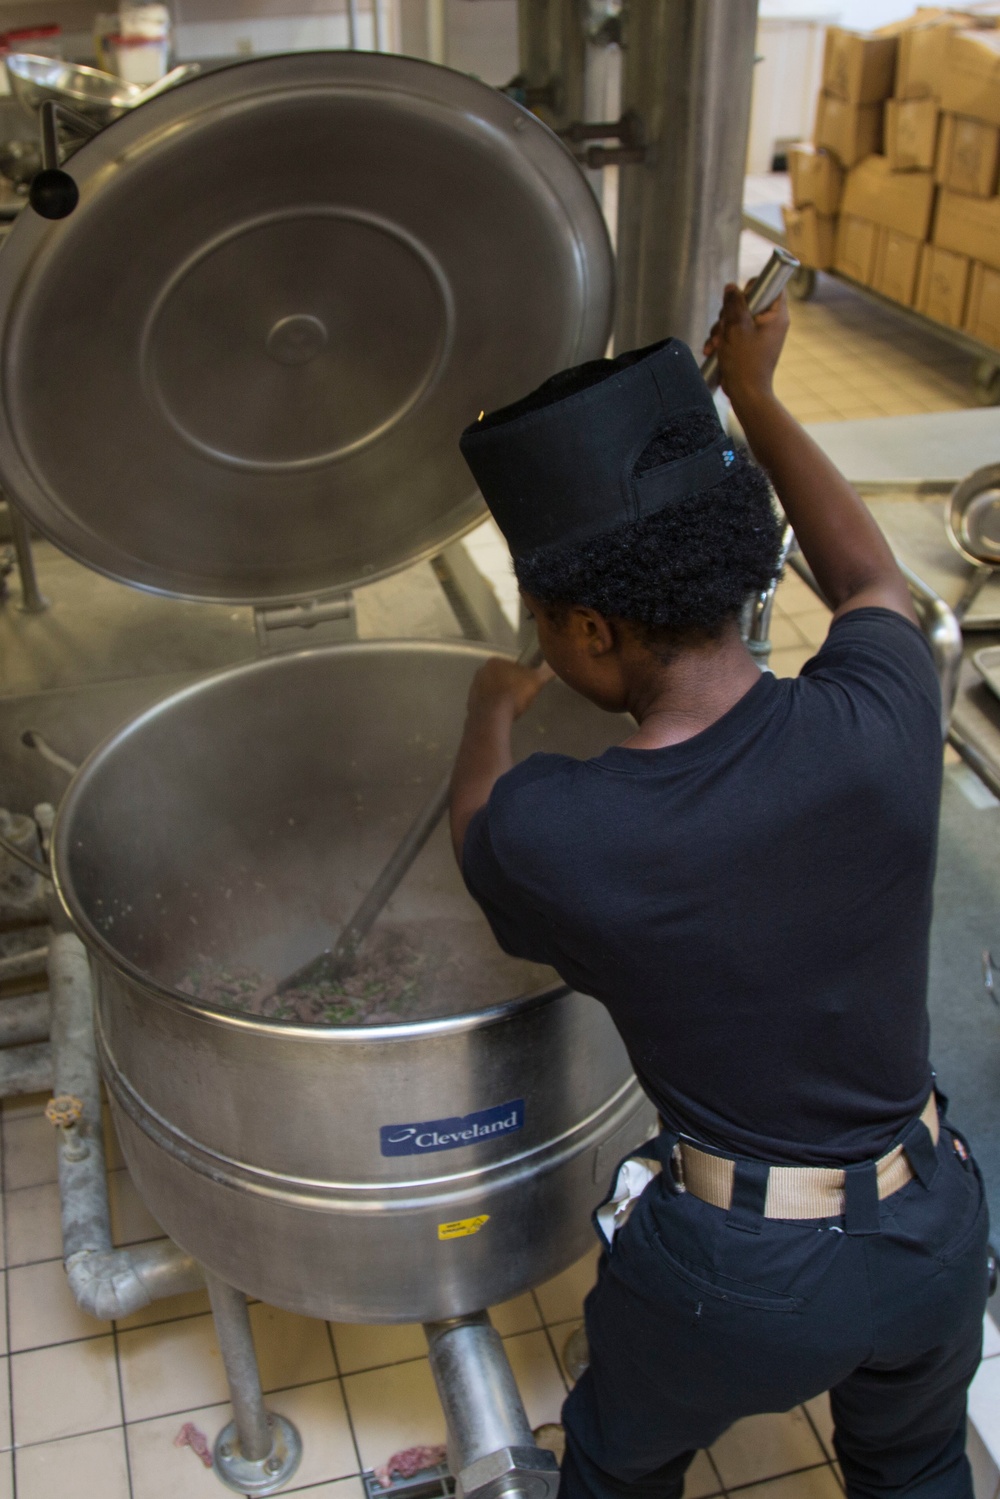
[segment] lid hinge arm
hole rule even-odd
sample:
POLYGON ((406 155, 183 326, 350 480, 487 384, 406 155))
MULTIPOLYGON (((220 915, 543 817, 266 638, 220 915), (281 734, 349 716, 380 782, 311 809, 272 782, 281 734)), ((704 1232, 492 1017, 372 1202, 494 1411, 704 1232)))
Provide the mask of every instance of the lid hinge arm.
POLYGON ((323 632, 324 643, 334 639, 338 641, 357 639, 355 600, 352 591, 329 598, 309 600, 305 603, 254 609, 255 623, 259 646, 263 650, 292 649, 301 643, 291 639, 280 644, 273 638, 276 633, 295 629, 311 630, 321 625, 332 627, 323 632))

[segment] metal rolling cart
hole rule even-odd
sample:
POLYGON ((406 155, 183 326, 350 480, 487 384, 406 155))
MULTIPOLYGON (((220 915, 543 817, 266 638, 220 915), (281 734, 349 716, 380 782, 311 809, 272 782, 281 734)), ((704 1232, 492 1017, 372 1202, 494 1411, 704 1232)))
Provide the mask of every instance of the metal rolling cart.
MULTIPOLYGON (((902 322, 934 336, 969 355, 977 361, 974 376, 974 390, 979 403, 986 406, 1000 405, 1000 352, 961 330, 948 327, 890 299, 833 269, 820 272, 804 266, 790 285, 790 294, 798 300, 807 300, 813 296, 819 276, 828 276, 848 286, 861 297, 885 309, 902 322)), ((771 204, 744 205, 742 216, 742 226, 774 244, 787 245, 780 205, 771 204)))

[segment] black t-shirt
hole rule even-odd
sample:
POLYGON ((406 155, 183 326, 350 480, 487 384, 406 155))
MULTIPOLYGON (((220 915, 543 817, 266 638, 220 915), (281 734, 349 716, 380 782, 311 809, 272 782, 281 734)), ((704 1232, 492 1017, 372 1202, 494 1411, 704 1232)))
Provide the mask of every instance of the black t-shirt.
POLYGON ((928 645, 916 627, 893 611, 868 607, 843 615, 797 680, 764 675, 724 717, 686 742, 652 751, 615 747, 590 761, 537 753, 503 776, 469 828, 464 848, 465 880, 506 952, 552 965, 569 985, 606 1005, 624 1040, 639 1079, 665 1121, 704 1143, 759 1158, 828 1165, 880 1155, 922 1106, 929 1091, 927 966, 942 757, 939 689, 928 645))

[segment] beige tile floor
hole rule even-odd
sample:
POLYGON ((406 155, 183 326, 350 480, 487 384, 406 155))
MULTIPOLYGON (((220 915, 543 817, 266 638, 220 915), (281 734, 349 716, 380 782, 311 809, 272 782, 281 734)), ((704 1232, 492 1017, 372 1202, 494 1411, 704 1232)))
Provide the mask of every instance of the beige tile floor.
MULTIPOLYGON (((46 1499, 57 1490, 83 1499, 217 1499, 224 1491, 190 1450, 173 1444, 185 1420, 199 1425, 211 1438, 229 1418, 225 1384, 203 1293, 158 1304, 113 1326, 95 1322, 75 1309, 61 1270, 54 1141, 41 1113, 44 1097, 5 1102, 1 1117, 3 1233, 0 1237, 0 1377, 0 1499, 46 1499)), ((441 1440, 442 1424, 419 1329, 325 1325, 257 1304, 251 1311, 264 1382, 272 1407, 294 1419, 305 1439, 305 1459, 290 1489, 316 1499, 363 1499, 358 1474, 409 1443, 441 1440)), ((932 338, 914 334, 837 283, 822 279, 815 301, 793 304, 791 333, 779 377, 781 395, 804 422, 951 408, 971 403, 971 362, 932 338)), ((756 1499, 836 1499, 841 1492, 832 1459, 826 1398, 788 1413, 743 1421, 693 1465, 687 1487, 688 1499, 739 1490, 756 1499)), ((590 1257, 546 1285, 494 1311, 533 1424, 556 1420, 568 1385, 560 1357, 593 1275, 590 1257)), ((772 628, 774 670, 794 675, 822 641, 829 617, 804 584, 790 574, 780 586, 772 628)), ((109 1135, 110 1184, 116 1243, 138 1242, 160 1232, 139 1200, 109 1135)), ((766 242, 745 234, 741 272, 752 275, 770 252, 766 242)), ((786 189, 777 178, 756 188, 774 198, 786 189)), ((1000 1366, 1000 1339, 994 1334, 987 1350, 1000 1366)), ((513 615, 516 601, 508 581, 503 601, 513 615)), ((484 560, 493 546, 485 531, 479 536, 484 560)))

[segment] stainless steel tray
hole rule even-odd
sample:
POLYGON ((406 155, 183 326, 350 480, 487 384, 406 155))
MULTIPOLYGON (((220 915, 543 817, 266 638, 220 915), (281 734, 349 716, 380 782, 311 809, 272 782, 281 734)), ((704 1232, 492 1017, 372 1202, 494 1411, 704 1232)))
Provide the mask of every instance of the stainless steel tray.
POLYGON ((1000 697, 1000 645, 985 647, 974 653, 972 657, 973 663, 987 685, 999 699, 1000 697))

